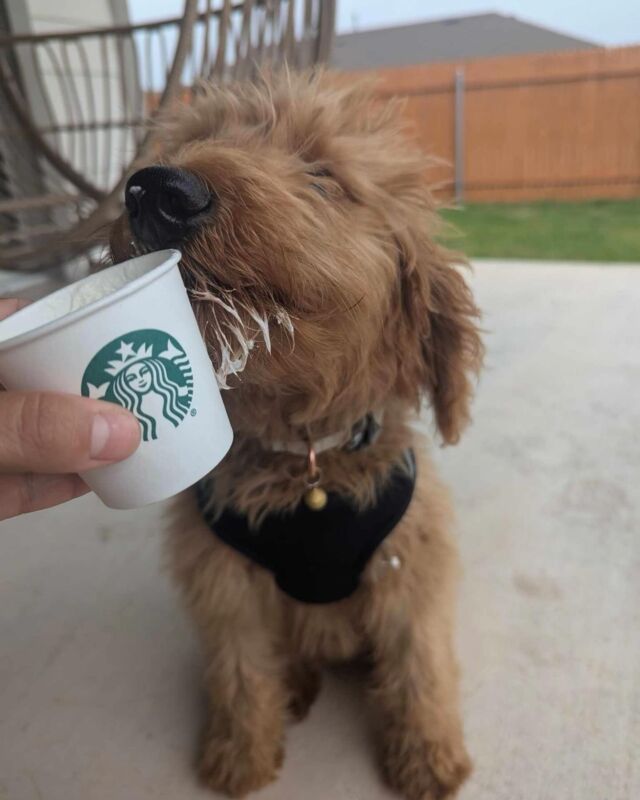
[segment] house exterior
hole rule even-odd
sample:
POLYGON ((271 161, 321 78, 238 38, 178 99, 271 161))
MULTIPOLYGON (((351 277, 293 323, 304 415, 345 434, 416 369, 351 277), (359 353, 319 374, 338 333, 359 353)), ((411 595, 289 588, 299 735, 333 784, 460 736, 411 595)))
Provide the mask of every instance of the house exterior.
POLYGON ((590 49, 599 46, 592 42, 567 35, 513 17, 495 13, 449 18, 390 28, 366 30, 340 35, 335 38, 331 62, 334 67, 350 71, 405 66, 425 63, 453 61, 493 56, 555 52, 590 49))

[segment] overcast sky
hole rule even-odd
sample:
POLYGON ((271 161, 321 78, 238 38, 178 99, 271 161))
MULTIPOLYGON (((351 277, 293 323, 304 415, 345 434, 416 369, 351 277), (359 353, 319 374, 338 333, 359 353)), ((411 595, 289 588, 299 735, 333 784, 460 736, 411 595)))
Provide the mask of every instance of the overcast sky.
MULTIPOLYGON (((640 0, 338 0, 338 31, 347 32, 355 27, 359 29, 397 25, 421 20, 495 11, 520 17, 528 21, 609 46, 640 43, 640 0)), ((179 13, 183 5, 182 0, 128 0, 132 21, 143 21, 179 13)))

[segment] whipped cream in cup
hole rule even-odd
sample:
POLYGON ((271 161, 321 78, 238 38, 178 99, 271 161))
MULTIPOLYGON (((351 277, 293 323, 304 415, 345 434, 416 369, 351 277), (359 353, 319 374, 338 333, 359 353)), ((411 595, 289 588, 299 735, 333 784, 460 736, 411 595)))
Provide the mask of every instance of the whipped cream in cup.
POLYGON ((209 355, 203 341, 178 268, 181 255, 178 250, 167 250, 140 256, 84 278, 24 308, 0 322, 0 380, 8 389, 57 391, 72 393, 116 403, 132 411, 141 425, 141 442, 137 451, 126 460, 82 473, 82 477, 108 507, 124 509, 133 508, 168 498, 198 481, 220 462, 231 446, 233 436, 209 355))

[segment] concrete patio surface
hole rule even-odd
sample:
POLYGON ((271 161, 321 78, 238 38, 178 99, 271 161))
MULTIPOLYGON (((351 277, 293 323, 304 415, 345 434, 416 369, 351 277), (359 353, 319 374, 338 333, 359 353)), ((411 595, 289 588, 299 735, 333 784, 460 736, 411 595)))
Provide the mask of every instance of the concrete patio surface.
MULTIPOLYGON (((488 359, 475 406, 475 423, 458 447, 434 451, 456 498, 464 577, 461 589, 459 640, 466 728, 476 769, 460 800, 635 800, 640 797, 640 266, 578 265, 478 262, 473 281, 487 329, 488 359)), ((200 658, 193 634, 160 567, 162 505, 135 512, 112 512, 90 496, 67 506, 0 524, 0 800, 203 800, 214 797, 196 786, 192 766, 203 701, 199 686, 200 658)), ((289 730, 286 762, 279 782, 255 796, 259 800, 391 800, 376 772, 360 686, 348 673, 331 675, 308 721, 289 730)))

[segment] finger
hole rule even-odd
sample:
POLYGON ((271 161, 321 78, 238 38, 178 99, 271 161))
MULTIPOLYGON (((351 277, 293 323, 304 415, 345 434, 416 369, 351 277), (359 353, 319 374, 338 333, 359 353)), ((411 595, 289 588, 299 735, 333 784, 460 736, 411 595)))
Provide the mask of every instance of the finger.
POLYGON ((17 298, 10 298, 8 299, 0 299, 0 320, 1 320, 14 313, 21 308, 29 304, 29 301, 17 298))
POLYGON ((88 492, 90 488, 76 475, 6 475, 0 476, 0 520, 54 506, 80 496, 88 492))
POLYGON ((77 473, 126 458, 134 452, 140 442, 140 429, 136 418, 129 412, 114 404, 77 396, 42 392, 9 392, 0 393, 0 472, 77 473))

